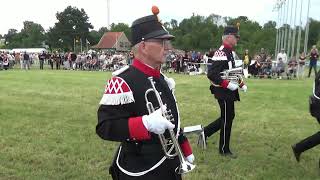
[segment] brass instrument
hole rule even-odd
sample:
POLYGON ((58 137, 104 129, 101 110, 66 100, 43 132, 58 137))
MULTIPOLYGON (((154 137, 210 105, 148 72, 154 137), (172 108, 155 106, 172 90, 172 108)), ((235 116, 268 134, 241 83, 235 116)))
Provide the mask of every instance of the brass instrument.
MULTIPOLYGON (((242 83, 243 83, 243 68, 241 67, 237 67, 239 68, 234 68, 226 70, 220 73, 221 74, 221 78, 225 80, 229 80, 229 81, 239 85, 242 83)), ((222 87, 219 85, 215 85, 217 84, 212 83, 212 85, 218 87, 222 87)))
MULTIPOLYGON (((169 132, 170 138, 166 139, 164 135, 162 134, 158 135, 165 155, 168 159, 172 159, 176 156, 178 156, 180 163, 180 165, 175 169, 176 173, 181 174, 187 173, 194 169, 195 167, 196 166, 188 162, 185 158, 183 154, 180 146, 173 130, 168 130, 169 132), (173 145, 175 152, 174 154, 170 154, 171 150, 168 150, 170 145, 173 145)), ((173 117, 170 110, 168 111, 163 109, 163 103, 159 93, 156 89, 154 84, 153 77, 149 77, 148 80, 150 81, 152 88, 148 89, 145 93, 145 96, 146 104, 149 114, 153 113, 155 110, 153 105, 148 99, 148 94, 152 92, 155 94, 158 103, 161 109, 162 115, 169 121, 173 121, 173 117)))

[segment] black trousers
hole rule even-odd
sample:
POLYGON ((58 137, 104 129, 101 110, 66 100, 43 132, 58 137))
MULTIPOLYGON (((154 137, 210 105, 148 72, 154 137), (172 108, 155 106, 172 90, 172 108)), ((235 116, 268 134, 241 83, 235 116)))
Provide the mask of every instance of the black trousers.
POLYGON ((316 145, 320 144, 320 131, 304 139, 303 140, 296 144, 295 149, 297 152, 301 153, 316 146, 316 145))
POLYGON ((49 60, 50 65, 52 70, 53 70, 53 60, 49 60))
POLYGON ((60 61, 56 61, 56 68, 57 70, 60 69, 60 61))
POLYGON ((308 77, 310 77, 312 70, 313 67, 315 74, 316 77, 317 73, 317 66, 316 65, 314 66, 309 66, 309 70, 308 77))
POLYGON ((229 144, 230 140, 232 126, 233 120, 235 116, 234 105, 234 101, 220 100, 218 100, 218 101, 220 108, 221 116, 216 120, 204 128, 204 132, 206 137, 210 137, 213 134, 219 130, 220 130, 219 150, 220 153, 226 153, 230 152, 229 144))
POLYGON ((43 69, 44 60, 39 60, 40 64, 40 69, 43 69))

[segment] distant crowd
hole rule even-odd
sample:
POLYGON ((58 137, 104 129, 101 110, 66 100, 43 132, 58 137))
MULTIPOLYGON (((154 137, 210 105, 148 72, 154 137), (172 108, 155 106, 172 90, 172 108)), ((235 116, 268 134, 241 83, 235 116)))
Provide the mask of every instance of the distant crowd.
POLYGON ((310 52, 306 55, 303 51, 298 57, 294 56, 289 58, 283 48, 273 61, 271 55, 266 54, 263 48, 262 48, 260 53, 255 55, 253 59, 249 54, 247 49, 243 56, 243 60, 244 68, 248 70, 248 73, 256 77, 265 78, 270 78, 275 77, 282 80, 282 77, 286 77, 288 79, 303 77, 305 77, 305 69, 308 62, 309 68, 308 77, 310 77, 313 69, 315 74, 317 74, 317 64, 319 57, 319 53, 317 47, 313 46, 310 52))
MULTIPOLYGON (((132 52, 95 52, 95 51, 80 53, 68 52, 64 53, 56 51, 52 53, 44 51, 40 53, 30 53, 24 52, 16 53, 0 52, 0 70, 4 69, 5 70, 14 68, 18 68, 28 70, 32 67, 35 68, 44 69, 44 64, 51 69, 79 70, 88 71, 114 71, 128 64, 131 64, 134 58, 132 52)), ((308 76, 309 78, 313 69, 316 75, 317 72, 317 62, 319 57, 319 53, 315 45, 308 54, 301 53, 299 57, 287 57, 284 48, 273 60, 271 55, 267 54, 263 48, 252 57, 247 49, 240 58, 235 54, 235 59, 242 62, 241 63, 244 69, 245 75, 262 78, 276 78, 281 79, 285 77, 289 79, 299 77, 304 77, 305 67, 308 61, 309 65, 309 71, 308 76)), ((182 51, 174 50, 169 52, 166 58, 166 62, 162 67, 162 71, 173 73, 181 73, 193 75, 201 74, 205 74, 211 65, 215 50, 204 53, 193 51, 186 52, 182 51)))
POLYGON ((48 65, 50 69, 80 70, 96 71, 103 70, 115 70, 119 68, 128 63, 128 59, 130 59, 130 54, 125 52, 107 53, 103 52, 77 53, 71 52, 63 53, 56 51, 52 53, 44 52, 39 53, 26 53, 28 52, 15 53, 1 52, 0 59, 0 69, 20 68, 22 69, 29 70, 31 67, 34 68, 44 69, 44 65, 48 65))

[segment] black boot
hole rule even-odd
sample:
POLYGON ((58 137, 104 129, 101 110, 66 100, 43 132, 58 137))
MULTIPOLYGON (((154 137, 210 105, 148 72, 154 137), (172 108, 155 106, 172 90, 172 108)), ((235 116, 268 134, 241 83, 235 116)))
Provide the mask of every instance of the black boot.
POLYGON ((237 155, 232 153, 231 151, 227 151, 229 152, 222 153, 220 152, 221 155, 229 158, 236 159, 237 157, 237 155))
POLYGON ((300 160, 300 158, 301 152, 298 152, 296 149, 296 145, 292 145, 292 149, 294 154, 297 161, 298 163, 300 160))

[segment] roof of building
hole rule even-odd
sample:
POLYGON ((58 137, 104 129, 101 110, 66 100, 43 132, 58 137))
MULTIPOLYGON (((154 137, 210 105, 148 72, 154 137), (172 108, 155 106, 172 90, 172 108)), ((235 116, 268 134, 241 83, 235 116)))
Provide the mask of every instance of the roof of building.
POLYGON ((114 46, 117 42, 118 39, 122 36, 123 32, 106 32, 101 38, 98 44, 94 46, 94 48, 105 49, 115 48, 114 47, 114 46))

